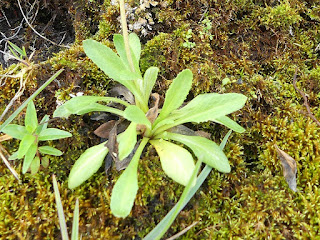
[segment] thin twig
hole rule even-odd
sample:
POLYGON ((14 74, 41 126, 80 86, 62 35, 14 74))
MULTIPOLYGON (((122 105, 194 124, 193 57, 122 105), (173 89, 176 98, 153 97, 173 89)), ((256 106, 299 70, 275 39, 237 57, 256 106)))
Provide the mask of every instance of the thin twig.
POLYGON ((20 182, 19 174, 13 169, 8 161, 2 152, 3 148, 4 149, 0 143, 0 156, 3 161, 8 168, 17 180, 20 182))
POLYGON ((184 234, 197 224, 198 224, 198 221, 195 222, 189 226, 178 233, 167 239, 168 240, 172 240, 176 239, 184 234))
POLYGON ((293 85, 296 91, 300 93, 300 94, 303 98, 304 100, 304 104, 307 110, 308 115, 311 119, 315 121, 318 126, 320 126, 320 123, 317 119, 312 113, 309 106, 307 97, 305 93, 297 87, 296 83, 297 79, 297 74, 298 70, 296 67, 295 73, 293 79, 293 85))

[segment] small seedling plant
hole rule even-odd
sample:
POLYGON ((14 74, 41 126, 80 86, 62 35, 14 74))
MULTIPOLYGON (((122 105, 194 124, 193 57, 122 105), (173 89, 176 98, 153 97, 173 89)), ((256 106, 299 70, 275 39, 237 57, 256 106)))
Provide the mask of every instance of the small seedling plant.
MULTIPOLYGON (((110 48, 94 40, 85 40, 83 44, 84 50, 88 57, 107 75, 127 88, 135 96, 135 104, 130 104, 123 100, 117 98, 98 96, 83 96, 75 97, 58 107, 54 113, 53 117, 68 117, 72 114, 83 114, 96 111, 113 113, 131 122, 125 131, 117 135, 115 146, 118 148, 111 153, 120 161, 133 154, 132 159, 115 184, 112 191, 110 208, 113 214, 118 217, 124 217, 128 216, 132 208, 138 189, 138 164, 143 150, 147 144, 151 144, 156 150, 160 158, 161 166, 166 175, 178 183, 186 186, 190 179, 195 168, 195 163, 192 153, 200 161, 224 173, 230 172, 230 166, 226 156, 216 143, 204 137, 184 135, 173 130, 188 122, 197 123, 211 121, 222 124, 238 132, 244 132, 243 128, 225 115, 238 110, 243 107, 247 99, 243 94, 231 93, 224 94, 212 93, 202 94, 197 96, 189 102, 182 106, 191 88, 193 76, 192 72, 188 69, 181 71, 173 81, 166 93, 162 108, 159 107, 157 101, 152 107, 148 104, 159 70, 156 66, 147 69, 143 76, 140 71, 139 64, 141 49, 140 40, 136 34, 132 33, 128 36, 127 47, 125 36, 114 34, 113 41, 117 54, 110 48), (124 110, 110 106, 109 102, 114 102, 123 106, 124 110), (182 146, 188 146, 188 150, 182 146)), ((109 140, 86 150, 75 163, 71 170, 68 181, 69 188, 74 189, 91 177, 101 166, 109 150, 108 144, 109 140)))
POLYGON ((9 124, 1 131, 7 134, 14 138, 21 140, 18 150, 10 156, 9 160, 12 160, 24 158, 23 162, 22 171, 23 174, 27 172, 30 168, 31 173, 33 174, 37 173, 40 167, 40 162, 45 167, 47 167, 49 163, 47 157, 41 157, 41 155, 49 155, 58 156, 63 155, 61 151, 49 145, 39 146, 39 142, 43 141, 54 140, 70 137, 73 135, 68 132, 54 128, 48 128, 49 115, 45 115, 39 123, 38 122, 36 110, 33 101, 30 101, 27 106, 24 122, 25 126, 14 124, 9 124))

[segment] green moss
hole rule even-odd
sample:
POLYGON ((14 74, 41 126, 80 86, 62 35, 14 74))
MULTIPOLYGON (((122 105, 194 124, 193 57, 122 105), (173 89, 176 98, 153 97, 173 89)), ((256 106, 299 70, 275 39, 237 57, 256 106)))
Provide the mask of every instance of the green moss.
MULTIPOLYGON (((181 213, 165 237, 171 236, 197 221, 199 222, 180 239, 265 239, 269 238, 284 239, 316 239, 319 234, 319 219, 318 215, 320 203, 319 184, 320 154, 319 127, 307 116, 303 98, 294 88, 292 83, 294 72, 298 67, 297 86, 306 93, 311 111, 320 120, 320 65, 318 44, 320 40, 319 7, 310 1, 261 1, 243 0, 207 2, 197 1, 164 1, 150 10, 155 24, 146 37, 142 36, 143 47, 140 65, 143 73, 149 66, 156 66, 161 69, 155 90, 164 96, 170 82, 183 69, 190 68, 194 75, 193 87, 189 99, 203 92, 242 92, 249 98, 245 108, 230 116, 248 130, 243 134, 233 134, 225 149, 232 168, 231 174, 223 174, 213 171, 201 189, 181 213), (300 192, 294 193, 288 187, 283 177, 281 164, 274 147, 275 143, 297 161, 298 169, 297 182, 300 192), (192 29, 192 41, 196 44, 192 49, 182 47, 187 29, 192 29), (212 28, 205 31, 204 18, 212 22, 212 28), (222 84, 224 78, 229 78, 228 84, 222 84)), ((72 116, 66 120, 60 120, 50 123, 55 127, 70 131, 75 137, 49 143, 65 152, 62 157, 50 157, 50 165, 34 176, 28 174, 21 176, 23 184, 19 184, 3 164, 0 170, 0 231, 5 239, 59 239, 60 235, 50 176, 56 174, 61 185, 60 190, 69 228, 76 197, 80 198, 80 229, 83 239, 129 239, 141 237, 148 233, 174 205, 184 189, 166 177, 152 148, 147 148, 139 166, 139 192, 132 212, 127 219, 118 219, 112 216, 109 206, 112 188, 120 173, 114 170, 105 175, 102 167, 91 179, 73 191, 67 189, 67 178, 72 165, 85 149, 101 142, 92 132, 99 124, 81 116, 72 116)), ((19 101, 26 99, 40 85, 61 67, 66 70, 36 99, 39 115, 52 114, 56 106, 57 97, 64 100, 80 91, 86 94, 104 95, 113 83, 84 54, 81 45, 82 40, 92 36, 110 47, 112 33, 119 32, 118 9, 107 1, 100 5, 98 1, 80 1, 75 5, 80 14, 74 21, 77 42, 36 67, 27 84, 25 94, 19 101)), ((197 130, 204 130, 212 134, 212 138, 218 143, 228 130, 212 122, 189 126, 197 130)), ((7 104, 20 86, 15 79, 8 79, 0 91, 0 102, 7 104)), ((12 140, 1 144, 11 153, 17 149, 17 142, 12 140)), ((20 172, 22 160, 11 162, 16 170, 20 172)), ((7 69, 1 69, 1 74, 8 72, 14 65, 7 69)), ((132 1, 130 6, 136 6, 139 1, 132 1)), ((4 105, 0 103, 0 110, 4 109, 4 105)))

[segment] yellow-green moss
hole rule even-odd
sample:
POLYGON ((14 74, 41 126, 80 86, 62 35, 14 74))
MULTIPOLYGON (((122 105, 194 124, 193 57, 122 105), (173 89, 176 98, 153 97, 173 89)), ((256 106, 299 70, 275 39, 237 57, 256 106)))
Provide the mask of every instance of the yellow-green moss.
MULTIPOLYGON (((319 191, 320 159, 319 127, 307 116, 303 98, 295 90, 292 84, 294 72, 298 67, 297 86, 307 94, 311 111, 320 119, 320 58, 319 45, 320 39, 319 8, 314 2, 290 0, 278 1, 163 1, 157 6, 150 10, 155 21, 153 28, 146 37, 141 36, 143 47, 140 65, 143 73, 150 66, 160 67, 159 79, 154 90, 164 95, 170 81, 183 69, 190 68, 194 75, 193 87, 189 98, 203 92, 241 92, 249 98, 245 108, 230 116, 248 130, 242 134, 233 133, 225 149, 232 168, 231 174, 223 174, 213 171, 201 189, 181 213, 165 237, 169 237, 198 220, 197 225, 188 231, 181 239, 316 239, 319 235, 319 217, 320 195, 319 191), (297 184, 300 192, 294 193, 288 187, 283 177, 281 164, 274 147, 274 143, 295 158, 298 167, 297 184), (184 37, 188 29, 192 29, 192 41, 196 44, 192 49, 183 47, 184 37), (208 19, 213 27, 200 36, 204 29, 203 19, 208 19), (231 80, 225 85, 221 84, 224 78, 231 80)), ((0 231, 5 239, 59 239, 60 235, 56 210, 51 184, 51 175, 56 174, 61 185, 60 190, 69 228, 76 197, 80 198, 80 232, 84 239, 132 239, 145 236, 177 202, 183 188, 166 177, 162 170, 157 156, 151 147, 147 148, 139 166, 139 190, 132 213, 125 219, 118 219, 112 216, 109 206, 112 188, 120 173, 113 170, 106 176, 102 168, 83 185, 72 191, 67 189, 67 177, 72 165, 85 149, 99 143, 100 139, 92 133, 99 124, 80 116, 72 116, 68 119, 51 122, 56 127, 71 131, 74 137, 49 143, 63 151, 64 155, 60 157, 50 157, 50 165, 34 176, 27 174, 22 177, 22 184, 18 184, 3 163, 0 168, 0 226, 0 231)), ((107 1, 100 5, 97 1, 78 1, 71 13, 76 14, 75 9, 81 10, 80 18, 75 18, 76 43, 70 48, 60 52, 46 62, 40 64, 32 76, 25 95, 20 99, 25 100, 35 88, 35 83, 41 84, 60 68, 66 69, 57 79, 60 85, 56 82, 50 85, 37 99, 36 103, 40 116, 54 111, 57 91, 62 100, 80 91, 86 94, 104 95, 112 83, 84 54, 81 45, 83 39, 92 37, 111 47, 112 34, 121 30, 117 19, 118 9, 107 1), (92 16, 95 24, 91 25, 89 19, 82 16, 92 16)), ((228 129, 212 123, 189 126, 197 130, 204 130, 210 133, 216 142, 220 142, 228 129)), ((0 102, 7 104, 18 88, 18 83, 11 79, 0 90, 0 102)), ((11 153, 17 149, 17 141, 11 140, 3 144, 11 153)), ((19 172, 22 161, 18 160, 11 163, 19 172)), ((130 1, 131 6, 138 5, 139 1, 130 1)), ((1 75, 8 70, 1 70, 1 75)))

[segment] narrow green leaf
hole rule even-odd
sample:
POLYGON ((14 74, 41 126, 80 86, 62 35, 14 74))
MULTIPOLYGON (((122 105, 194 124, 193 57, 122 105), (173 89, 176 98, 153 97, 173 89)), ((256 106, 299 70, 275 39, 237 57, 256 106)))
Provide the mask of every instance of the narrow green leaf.
POLYGON ((104 159, 108 152, 108 148, 105 146, 106 142, 105 142, 98 145, 92 147, 86 150, 75 163, 72 168, 69 175, 68 182, 68 187, 71 189, 78 187, 80 185, 88 179, 100 168, 102 164, 104 159))
POLYGON ((72 231, 71 240, 79 240, 79 201, 80 200, 76 199, 76 202, 73 214, 73 218, 72 231))
POLYGON ((32 161, 30 166, 31 174, 32 175, 36 174, 39 170, 40 166, 40 159, 37 155, 32 161))
POLYGON ((119 160, 122 160, 130 154, 134 148, 135 145, 137 141, 137 136, 136 125, 137 124, 132 122, 126 130, 122 133, 117 136, 119 158, 119 160))
MULTIPOLYGON (((8 42, 10 46, 11 47, 18 53, 20 54, 20 57, 17 58, 25 57, 26 55, 25 56, 25 51, 24 51, 16 45, 13 43, 9 41, 8 42)), ((14 52, 14 51, 10 49, 13 54, 14 52)))
POLYGON ((186 98, 189 92, 192 85, 192 81, 193 77, 192 73, 189 69, 185 69, 177 75, 177 76, 173 81, 170 86, 166 94, 164 104, 161 111, 159 116, 156 122, 160 121, 168 116, 172 111, 177 109, 182 105, 186 98))
POLYGON ((55 175, 52 175, 53 180, 53 184, 54 192, 56 203, 58 214, 59 221, 61 234, 63 240, 67 240, 69 239, 68 234, 67 227, 63 210, 63 208, 59 191, 58 184, 56 180, 55 175))
POLYGON ((37 144, 32 144, 26 153, 24 158, 22 170, 22 173, 25 174, 28 170, 36 154, 37 148, 37 144))
POLYGON ((223 152, 216 143, 210 140, 203 137, 197 136, 188 136, 170 132, 166 132, 166 133, 162 135, 166 138, 182 143, 189 147, 193 151, 197 158, 205 163, 221 172, 228 173, 232 170, 231 169, 227 158, 223 152))
POLYGON ((40 141, 55 140, 70 137, 72 136, 72 134, 68 132, 59 129, 53 128, 48 128, 44 130, 39 134, 39 136, 38 140, 40 141))
POLYGON ((195 167, 194 161, 192 155, 185 149, 173 143, 161 139, 159 140, 151 140, 150 142, 155 148, 160 158, 162 168, 167 175, 175 181, 185 186, 186 186, 190 178, 195 167))
POLYGON ((132 55, 134 63, 137 63, 139 69, 139 63, 141 52, 141 45, 139 37, 134 33, 130 33, 129 36, 129 43, 131 50, 133 54, 132 55))
POLYGON ((130 121, 134 122, 138 124, 142 124, 146 126, 146 127, 150 129, 151 127, 151 123, 145 115, 145 114, 140 108, 135 105, 131 105, 127 107, 124 112, 124 118, 125 118, 130 121))
POLYGON ((13 114, 11 114, 9 118, 1 125, 0 126, 0 132, 2 132, 4 128, 6 128, 8 124, 10 124, 17 115, 26 107, 28 103, 34 99, 40 92, 54 80, 55 80, 62 71, 64 71, 64 69, 61 69, 52 76, 40 87, 24 102, 23 103, 13 114))
POLYGON ((112 212, 114 216, 119 217, 125 218, 129 215, 134 203, 135 198, 138 190, 138 180, 137 169, 139 160, 143 150, 149 139, 144 137, 138 148, 130 163, 121 175, 115 184, 112 191, 110 207, 112 212))
POLYGON ((31 145, 35 143, 36 137, 32 135, 28 134, 29 135, 25 135, 20 143, 17 156, 19 159, 23 157, 29 149, 31 145))
POLYGON ((143 85, 144 101, 147 102, 148 102, 149 98, 156 81, 158 75, 159 69, 160 68, 155 67, 151 67, 147 69, 144 75, 143 81, 143 85))
MULTIPOLYGON (((140 60, 141 46, 139 38, 136 34, 132 33, 129 36, 129 42, 131 53, 132 58, 136 72, 140 74, 139 61, 140 60)), ((127 66, 127 69, 130 70, 129 64, 127 56, 125 49, 125 46, 123 36, 119 34, 115 34, 113 37, 114 44, 116 48, 118 55, 119 53, 120 58, 125 66, 127 66)))
POLYGON ((32 100, 28 105, 27 108, 25 118, 25 126, 28 132, 33 133, 34 131, 38 126, 38 122, 36 110, 34 104, 32 100))
POLYGON ((55 156, 59 156, 63 154, 61 151, 53 147, 49 146, 42 146, 38 148, 39 152, 42 154, 46 154, 55 156))
POLYGON ((89 39, 82 42, 83 43, 84 50, 88 57, 103 71, 110 77, 122 84, 123 80, 134 80, 139 78, 139 74, 131 72, 129 68, 122 61, 119 56, 108 47, 94 40, 89 39))
POLYGON ((213 120, 213 121, 223 125, 229 128, 234 131, 239 133, 243 133, 245 130, 244 128, 234 121, 228 117, 226 116, 223 116, 219 117, 213 120))
POLYGON ((14 124, 10 124, 6 126, 2 131, 3 132, 6 134, 10 135, 12 137, 17 139, 22 140, 25 135, 29 135, 30 134, 26 129, 25 127, 20 125, 14 124))
POLYGON ((49 119, 49 115, 45 115, 40 122, 40 123, 37 128, 35 132, 35 134, 39 135, 41 131, 42 131, 47 128, 49 119))

